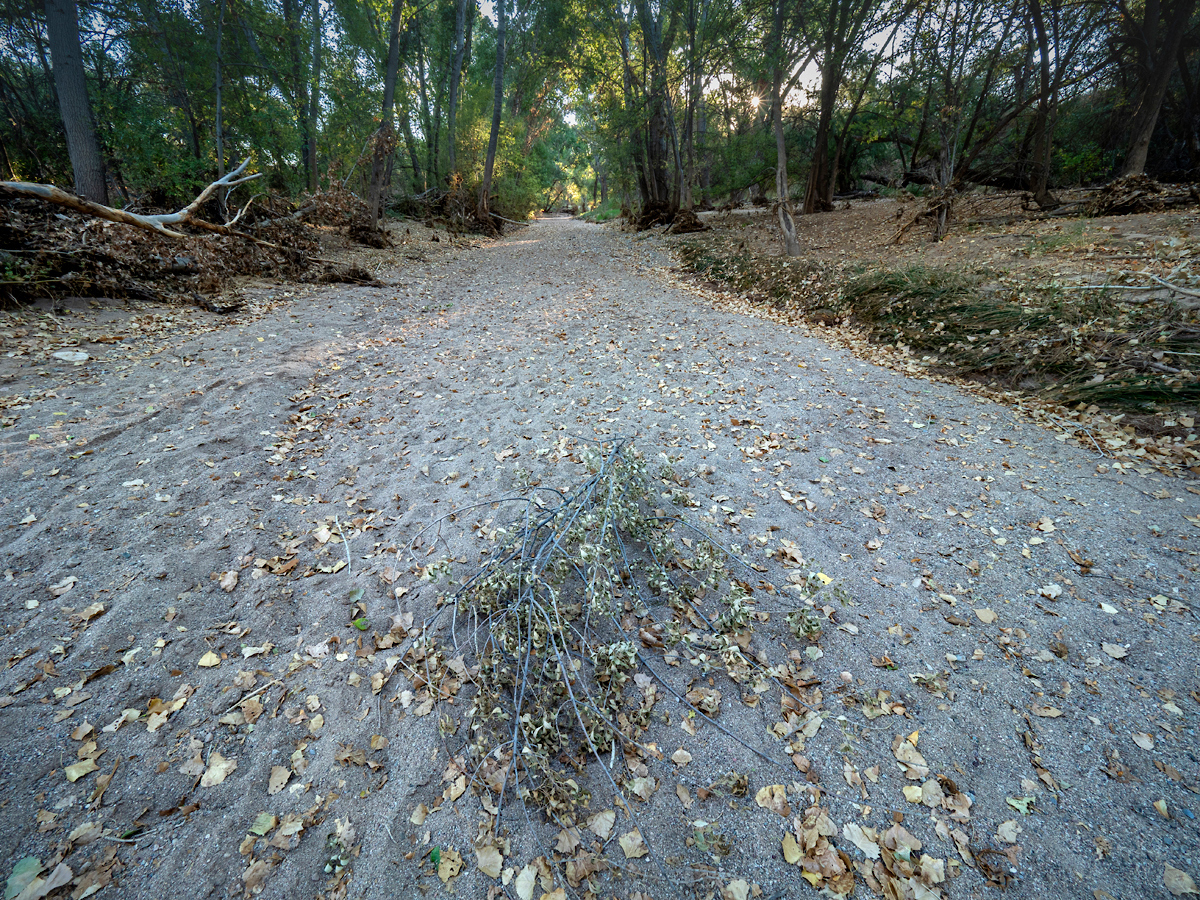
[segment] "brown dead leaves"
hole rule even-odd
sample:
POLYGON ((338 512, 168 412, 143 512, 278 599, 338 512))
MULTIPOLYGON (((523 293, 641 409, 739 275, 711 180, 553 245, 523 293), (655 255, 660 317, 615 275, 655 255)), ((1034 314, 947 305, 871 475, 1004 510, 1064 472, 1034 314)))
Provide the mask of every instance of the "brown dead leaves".
POLYGON ((824 809, 815 805, 806 811, 803 817, 793 819, 793 831, 785 835, 782 844, 782 850, 785 861, 802 869, 802 876, 815 888, 828 890, 831 894, 845 896, 853 890, 854 878, 849 857, 837 850, 828 838, 837 834, 837 830, 824 809))

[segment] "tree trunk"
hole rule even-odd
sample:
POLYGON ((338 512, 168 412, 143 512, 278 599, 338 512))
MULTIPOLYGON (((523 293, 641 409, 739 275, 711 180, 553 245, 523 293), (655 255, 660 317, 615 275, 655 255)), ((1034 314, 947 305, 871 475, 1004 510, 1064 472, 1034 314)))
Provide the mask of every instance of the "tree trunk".
POLYGON ((831 61, 824 61, 822 67, 822 76, 819 98, 820 108, 813 157, 805 192, 804 213, 809 214, 832 209, 832 194, 830 176, 829 142, 834 104, 840 80, 840 73, 831 61))
POLYGON ((1200 111, 1197 107, 1197 99, 1195 87, 1188 64, 1185 48, 1181 46, 1179 53, 1178 68, 1183 89, 1183 100, 1186 134, 1185 138, 1189 156, 1190 167, 1194 169, 1200 167, 1200 111))
POLYGON ((108 205, 107 183, 89 102, 80 41, 76 0, 46 0, 45 9, 55 88, 57 93, 77 195, 103 205, 108 205))
POLYGON ((1042 209, 1052 209, 1061 205, 1060 201, 1050 192, 1048 186, 1051 162, 1053 118, 1057 108, 1057 85, 1052 83, 1050 68, 1050 47, 1041 6, 1039 0, 1030 0, 1030 12, 1040 57, 1040 98, 1033 126, 1032 169, 1030 175, 1030 185, 1036 204, 1042 209))
POLYGON ((389 28, 389 45, 384 87, 384 95, 380 127, 376 133, 368 200, 372 226, 377 226, 380 220, 382 190, 389 158, 396 142, 392 123, 395 89, 399 66, 399 34, 405 0, 393 0, 389 28))
POLYGON ((441 106, 445 81, 444 77, 440 85, 435 85, 433 117, 431 130, 432 140, 427 142, 427 154, 432 183, 436 184, 440 183, 440 146, 442 110, 441 106))
POLYGON ((448 132, 447 139, 448 169, 452 179, 457 171, 456 148, 456 121, 462 70, 466 46, 465 39, 467 8, 471 0, 457 0, 451 76, 450 81, 447 116, 448 132))
MULTIPOLYGON (((225 176, 225 162, 223 140, 223 102, 222 43, 225 9, 225 0, 218 0, 218 18, 215 42, 214 79, 215 106, 214 115, 214 138, 216 155, 218 180, 225 176)), ((224 219, 227 213, 224 193, 219 193, 217 199, 219 211, 224 219)))
POLYGON ((476 216, 481 223, 490 222, 489 199, 502 115, 504 78, 505 39, 506 33, 506 0, 498 0, 495 7, 497 15, 497 40, 492 123, 486 156, 483 177, 476 212, 476 216))
POLYGON ((772 114, 777 157, 776 176, 777 210, 784 250, 790 258, 801 254, 790 205, 787 164, 787 151, 782 118, 782 87, 784 64, 782 57, 783 43, 783 0, 775 0, 772 94, 772 114))
POLYGON ((1124 176, 1139 175, 1144 173, 1150 143, 1170 80, 1177 64, 1178 54, 1187 25, 1196 6, 1196 0, 1179 0, 1173 5, 1162 4, 1168 17, 1162 48, 1152 46, 1150 35, 1155 29, 1149 27, 1158 24, 1147 21, 1147 44, 1144 57, 1149 64, 1134 114, 1129 149, 1120 173, 1124 176))
POLYGON ((283 0, 283 13, 290 67, 291 93, 294 114, 300 131, 301 144, 300 151, 301 160, 305 175, 306 186, 311 178, 309 167, 309 145, 312 139, 309 130, 307 89, 302 74, 301 41, 299 13, 296 0, 283 0))
POLYGON ((415 140, 412 129, 410 115, 406 105, 401 104, 401 121, 403 133, 412 171, 411 178, 411 183, 414 193, 422 189, 424 185, 423 173, 421 169, 415 140))
POLYGON ((312 0, 312 15, 313 21, 311 82, 309 97, 308 122, 308 190, 313 193, 319 190, 320 175, 318 164, 317 139, 320 108, 322 40, 322 26, 320 0, 312 0))

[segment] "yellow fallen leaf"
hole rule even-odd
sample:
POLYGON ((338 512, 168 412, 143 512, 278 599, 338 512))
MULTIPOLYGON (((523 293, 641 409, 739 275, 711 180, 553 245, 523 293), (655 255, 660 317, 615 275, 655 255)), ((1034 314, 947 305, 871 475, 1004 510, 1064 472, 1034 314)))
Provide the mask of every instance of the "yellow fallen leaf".
POLYGON ((997 829, 997 838, 1004 843, 1014 844, 1018 841, 1018 836, 1023 830, 1019 824, 1014 820, 1007 820, 999 825, 997 829))
POLYGON ((791 808, 786 799, 786 786, 779 784, 765 786, 758 791, 755 798, 756 804, 761 808, 775 812, 785 818, 791 815, 791 808))
POLYGON ((514 880, 514 888, 518 896, 519 900, 532 900, 536 883, 537 871, 532 864, 524 866, 514 880))
POLYGON ((267 793, 273 795, 279 793, 286 785, 291 776, 291 771, 286 767, 277 765, 272 767, 269 778, 267 793))
POLYGON ((480 870, 489 877, 494 879, 500 876, 503 863, 503 857, 495 846, 489 845, 476 848, 477 865, 480 870))
POLYGON ((99 767, 94 759, 88 758, 78 763, 65 767, 64 773, 69 782, 73 783, 89 773, 97 770, 99 767))
POLYGON ((594 814, 588 817, 586 821, 586 827, 602 840, 607 840, 611 834, 613 827, 615 826, 616 816, 615 810, 606 810, 594 814))
POLYGON ((875 860, 880 858, 881 852, 876 833, 873 829, 864 828, 856 823, 848 823, 843 826, 842 833, 845 838, 849 840, 870 859, 875 860))
POLYGON ((781 849, 785 860, 788 864, 796 865, 803 859, 803 855, 793 835, 789 832, 783 837, 781 849))
POLYGON ((1154 738, 1150 734, 1143 732, 1137 732, 1132 735, 1134 743, 1144 750, 1152 750, 1155 745, 1154 738))
POLYGON ((989 608, 984 608, 982 609, 975 609, 974 612, 981 622, 988 624, 994 623, 997 619, 997 614, 989 608))
POLYGON ((1153 805, 1157 812, 1164 818, 1170 818, 1168 807, 1166 802, 1163 798, 1158 800, 1154 801, 1153 805))
POLYGON ((197 664, 198 666, 207 668, 220 666, 221 660, 219 655, 210 650, 202 655, 197 664))
POLYGON ((1039 717, 1055 718, 1063 715, 1062 711, 1057 708, 1038 705, 1034 704, 1032 707, 1032 712, 1039 717))
POLYGON ((227 759, 215 750, 209 758, 208 766, 200 781, 201 787, 211 787, 221 784, 231 772, 237 769, 237 759, 227 759))
POLYGON ((682 748, 680 748, 672 754, 671 759, 677 766, 684 766, 692 761, 692 755, 687 751, 682 748))
POLYGON ((1166 863, 1163 878, 1164 884, 1173 896, 1181 896, 1185 894, 1200 894, 1200 890, 1191 876, 1187 873, 1166 863))
POLYGON ((427 805, 421 802, 413 811, 410 817, 410 822, 417 826, 423 825, 429 812, 427 805))
POLYGON ((440 860, 438 866, 438 876, 444 884, 448 884, 450 880, 458 875, 461 871, 463 863, 461 856, 454 848, 449 848, 441 851, 440 860))
POLYGON ((1128 655, 1128 650, 1119 645, 1105 642, 1101 644, 1103 651, 1112 658, 1117 659, 1122 659, 1128 655))
POLYGON ((908 802, 916 804, 921 803, 922 799, 922 788, 917 785, 907 785, 903 787, 903 791, 905 798, 908 802))
POLYGON ((624 853, 625 859, 633 859, 643 857, 647 855, 649 851, 639 831, 634 830, 619 837, 619 843, 624 853))

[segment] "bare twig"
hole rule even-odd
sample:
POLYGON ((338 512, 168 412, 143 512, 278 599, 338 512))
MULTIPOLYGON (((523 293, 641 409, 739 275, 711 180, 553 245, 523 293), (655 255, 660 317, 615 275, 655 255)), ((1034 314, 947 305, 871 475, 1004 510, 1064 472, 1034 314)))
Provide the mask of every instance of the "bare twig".
POLYGON ((349 573, 351 569, 351 562, 349 546, 349 541, 341 525, 337 515, 335 515, 335 523, 338 529, 339 534, 342 538, 344 548, 346 557, 347 571, 349 573))

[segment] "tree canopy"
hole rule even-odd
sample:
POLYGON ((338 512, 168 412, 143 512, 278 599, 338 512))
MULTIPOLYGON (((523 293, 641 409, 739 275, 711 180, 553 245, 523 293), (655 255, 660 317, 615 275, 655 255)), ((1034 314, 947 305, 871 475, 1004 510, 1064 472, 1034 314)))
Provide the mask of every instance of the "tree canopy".
POLYGON ((431 192, 485 193, 491 210, 514 218, 542 208, 609 206, 674 211, 731 201, 765 201, 768 194, 809 214, 830 208, 835 195, 866 186, 952 191, 973 183, 1028 189, 1041 206, 1055 205, 1054 188, 1133 174, 1184 176, 1200 167, 1200 114, 1196 91, 1200 21, 1195 0, 609 0, 495 0, 482 11, 474 0, 143 0, 115 5, 106 0, 8 0, 0 57, 0 147, 6 178, 71 186, 91 199, 150 209, 180 205, 246 156, 271 190, 286 195, 344 186, 367 196, 374 177, 388 202, 431 192))

